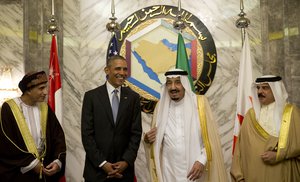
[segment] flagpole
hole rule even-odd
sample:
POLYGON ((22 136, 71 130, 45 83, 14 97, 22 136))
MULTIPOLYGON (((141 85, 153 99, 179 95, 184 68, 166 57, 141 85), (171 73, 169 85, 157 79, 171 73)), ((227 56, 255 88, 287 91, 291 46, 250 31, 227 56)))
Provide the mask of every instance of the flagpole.
POLYGON ((116 22, 117 18, 115 16, 115 7, 114 0, 111 0, 111 14, 112 16, 108 19, 112 20, 110 22, 106 24, 106 28, 113 36, 113 33, 115 33, 120 30, 120 26, 119 23, 116 22))
POLYGON ((52 0, 52 16, 54 16, 54 0, 52 0))
POLYGON ((49 23, 47 31, 47 33, 54 35, 59 31, 56 19, 55 20, 54 9, 54 0, 52 0, 51 15, 50 20, 49 18, 49 23))
POLYGON ((244 16, 246 16, 246 13, 244 11, 244 5, 243 0, 240 0, 240 13, 237 15, 240 17, 236 22, 236 26, 237 28, 241 28, 241 34, 242 46, 243 46, 245 38, 245 28, 247 28, 250 24, 250 20, 244 16))
POLYGON ((111 17, 109 18, 110 22, 106 24, 106 28, 110 33, 111 31, 111 37, 109 42, 109 46, 107 52, 106 59, 107 59, 106 61, 113 55, 119 54, 118 47, 117 43, 116 32, 120 31, 120 26, 118 22, 116 22, 117 18, 115 16, 115 5, 114 0, 111 0, 111 17))
POLYGON ((181 2, 182 1, 178 0, 178 9, 177 18, 174 22, 173 25, 173 27, 181 33, 182 33, 183 29, 187 28, 186 27, 185 23, 182 18, 181 15, 181 2))
POLYGON ((115 14, 115 7, 114 0, 112 0, 111 5, 111 12, 113 18, 115 14))

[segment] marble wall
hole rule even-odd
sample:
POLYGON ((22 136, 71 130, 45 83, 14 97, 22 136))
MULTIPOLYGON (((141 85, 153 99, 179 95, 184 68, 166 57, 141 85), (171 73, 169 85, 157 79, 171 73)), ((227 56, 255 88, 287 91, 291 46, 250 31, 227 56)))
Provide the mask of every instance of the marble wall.
MULTIPOLYGON (((67 159, 66 176, 68 182, 79 182, 83 181, 82 175, 85 155, 81 140, 81 125, 80 121, 82 101, 84 92, 106 82, 103 70, 105 65, 105 57, 110 35, 104 26, 109 22, 110 12, 110 0, 55 0, 57 16, 61 30, 58 36, 58 43, 63 83, 63 96, 64 110, 63 127, 66 135, 67 149, 67 159)), ((234 118, 236 106, 236 99, 239 64, 241 49, 241 39, 240 30, 235 27, 235 21, 237 20, 240 6, 237 0, 213 0, 209 1, 199 0, 182 0, 182 7, 197 16, 208 28, 215 42, 218 55, 217 69, 213 83, 206 94, 209 100, 218 124, 225 161, 223 161, 229 171, 231 160, 234 118)), ((299 0, 276 0, 275 4, 270 0, 254 0, 250 1, 244 0, 244 5, 247 16, 252 22, 248 29, 253 61, 254 76, 264 73, 282 74, 289 85, 288 90, 291 95, 291 101, 295 101, 299 106, 300 102, 298 91, 300 79, 300 72, 298 68, 300 59, 299 38, 299 0), (271 40, 270 35, 276 36, 278 31, 284 36, 271 40), (272 21, 273 16, 277 17, 276 22, 272 21)), ((49 49, 50 39, 46 33, 50 10, 51 0, 41 1, 37 4, 35 0, 22 1, 18 0, 2 0, 0 4, 0 32, 0 66, 9 65, 13 68, 13 75, 16 81, 20 80, 23 73, 32 69, 48 69, 49 49), (30 40, 31 32, 37 32, 34 40, 30 40)), ((129 1, 115 0, 117 17, 120 22, 133 12, 145 7, 158 4, 177 6, 177 0, 133 0, 129 1)), ((143 151, 141 147, 136 165, 145 171, 144 166, 143 151)), ((143 114, 143 127, 147 128, 151 115, 143 114)), ((139 182, 148 182, 146 173, 142 178, 139 172, 137 176, 139 182)))
POLYGON ((289 100, 294 103, 300 106, 300 95, 298 89, 300 85, 300 69, 298 69, 300 64, 300 33, 299 35, 300 27, 300 12, 298 11, 300 7, 300 0, 262 0, 261 3, 262 31, 262 44, 263 46, 262 53, 263 51, 261 64, 263 69, 263 73, 268 74, 277 74, 283 76, 283 78, 289 94, 289 100))
MULTIPOLYGON (((10 2, 0 1, 0 59, 0 68, 8 67, 12 68, 12 78, 15 86, 17 85, 19 78, 24 74, 23 47, 23 5, 21 0, 15 0, 17 1, 10 2)), ((2 74, 0 71, 0 75, 2 74)))

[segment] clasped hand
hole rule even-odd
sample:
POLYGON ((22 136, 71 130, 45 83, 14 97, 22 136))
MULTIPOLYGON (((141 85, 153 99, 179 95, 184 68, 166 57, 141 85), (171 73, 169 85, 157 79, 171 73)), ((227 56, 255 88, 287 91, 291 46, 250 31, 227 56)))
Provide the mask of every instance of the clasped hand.
POLYGON ((271 164, 277 163, 276 162, 276 158, 277 152, 273 151, 267 151, 262 154, 261 155, 262 160, 266 163, 271 164))
POLYGON ((46 176, 51 176, 58 172, 59 170, 60 172, 60 168, 59 165, 55 162, 53 162, 51 163, 45 167, 42 166, 41 163, 37 164, 33 169, 33 171, 34 171, 38 174, 40 173, 40 169, 42 168, 43 174, 48 175, 46 176))
POLYGON ((120 162, 112 163, 106 162, 103 166, 102 168, 107 174, 108 175, 107 178, 121 178, 123 177, 122 173, 128 166, 128 165, 126 161, 118 161, 120 162))

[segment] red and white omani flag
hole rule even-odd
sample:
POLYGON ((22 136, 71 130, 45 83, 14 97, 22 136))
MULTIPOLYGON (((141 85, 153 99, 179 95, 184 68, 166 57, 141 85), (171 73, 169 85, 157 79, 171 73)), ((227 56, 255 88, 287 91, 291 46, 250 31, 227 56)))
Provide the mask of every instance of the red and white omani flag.
POLYGON ((234 154, 235 145, 238 135, 239 135, 240 127, 243 121, 244 117, 246 113, 252 106, 251 87, 252 82, 253 84, 252 67, 251 54, 250 48, 247 31, 246 32, 240 61, 239 76, 238 82, 237 103, 237 109, 235 119, 234 132, 233 151, 232 151, 234 154))
POLYGON ((60 123, 62 123, 62 96, 61 79, 59 65, 57 50, 56 37, 55 35, 52 35, 52 41, 50 55, 49 74, 49 78, 48 103, 51 108, 56 115, 60 123))
MULTIPOLYGON (((53 112, 55 112, 56 115, 61 125, 62 123, 62 96, 61 79, 59 65, 57 49, 56 36, 52 34, 52 41, 50 53, 49 73, 49 82, 48 99, 48 103, 53 112)), ((59 180, 59 182, 66 182, 65 176, 62 176, 59 180)))

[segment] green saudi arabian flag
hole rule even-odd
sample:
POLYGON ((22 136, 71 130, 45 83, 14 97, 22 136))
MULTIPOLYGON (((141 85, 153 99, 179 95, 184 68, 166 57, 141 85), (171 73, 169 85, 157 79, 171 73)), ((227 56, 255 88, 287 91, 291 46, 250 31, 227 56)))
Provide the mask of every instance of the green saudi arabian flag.
POLYGON ((191 75, 191 71, 187 54, 185 45, 184 40, 181 34, 182 33, 178 33, 177 51, 176 66, 176 68, 178 68, 188 72, 188 79, 189 79, 192 90, 195 91, 192 78, 191 75))

